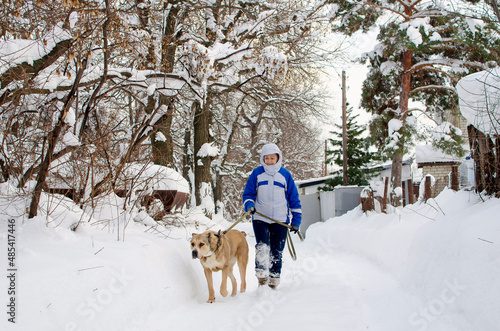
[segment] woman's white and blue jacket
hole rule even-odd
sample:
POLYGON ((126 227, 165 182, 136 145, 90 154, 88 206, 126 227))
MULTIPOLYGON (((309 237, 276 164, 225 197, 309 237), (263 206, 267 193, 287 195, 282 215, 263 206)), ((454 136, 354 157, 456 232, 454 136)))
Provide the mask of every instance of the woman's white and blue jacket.
MULTIPOLYGON (((251 207, 255 207, 256 211, 278 221, 282 222, 289 223, 291 218, 291 225, 300 226, 302 217, 300 200, 297 188, 290 172, 285 168, 281 167, 282 155, 278 147, 274 144, 268 144, 263 147, 261 154, 261 163, 262 165, 253 170, 246 184, 243 194, 243 203, 246 212, 251 207), (271 154, 278 154, 279 158, 275 165, 269 166, 264 163, 264 156, 271 154)), ((254 213, 254 219, 269 223, 274 222, 254 213)))

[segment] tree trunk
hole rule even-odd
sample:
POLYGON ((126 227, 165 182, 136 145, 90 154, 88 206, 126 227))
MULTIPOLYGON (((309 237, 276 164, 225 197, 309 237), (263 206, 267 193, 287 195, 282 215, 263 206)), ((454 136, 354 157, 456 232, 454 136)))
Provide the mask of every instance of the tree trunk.
POLYGON ((216 171, 215 176, 215 186, 213 190, 214 194, 215 212, 218 213, 222 211, 218 209, 218 205, 217 202, 222 202, 223 192, 223 178, 220 172, 221 171, 216 171))
MULTIPOLYGON (((172 166, 174 163, 174 145, 171 133, 171 128, 174 110, 175 97, 170 97, 160 94, 159 99, 159 106, 166 105, 167 109, 168 120, 161 125, 152 137, 153 155, 154 163, 165 166, 172 166), (158 132, 162 134, 165 139, 161 140, 155 139, 158 132)), ((165 20, 165 26, 162 37, 161 71, 165 73, 172 73, 175 61, 175 54, 177 47, 179 33, 176 34, 176 30, 180 6, 172 6, 175 2, 169 1, 164 4, 166 10, 169 5, 168 15, 165 20)))
MULTIPOLYGON (((403 127, 399 130, 404 130, 405 120, 408 110, 408 105, 410 93, 412 59, 413 51, 407 49, 403 51, 401 62, 402 71, 401 76, 401 88, 399 104, 399 108, 397 114, 399 114, 398 119, 403 121, 403 127)), ((397 145, 397 150, 393 156, 391 174, 391 179, 392 189, 395 189, 401 186, 402 173, 402 162, 404 151, 404 141, 403 136, 401 136, 397 145)), ((405 6, 405 13, 407 16, 407 21, 412 17, 412 8, 409 6, 405 6)), ((401 201, 400 197, 395 196, 393 203, 394 206, 399 206, 401 201)))
MULTIPOLYGON (((402 179, 401 181, 402 175, 402 164, 403 154, 398 151, 393 157, 392 161, 391 178, 391 185, 393 190, 397 188, 397 187, 401 187, 402 179)), ((400 205, 400 201, 399 197, 395 197, 395 206, 399 206, 400 205)))
MULTIPOLYGON (((193 160, 191 146, 191 127, 185 129, 184 141, 183 154, 183 159, 182 176, 188 181, 190 189, 191 187, 192 189, 192 182, 190 174, 194 173, 193 166, 193 160)), ((192 200, 190 198, 188 201, 188 207, 190 206, 189 202, 192 200)))
MULTIPOLYGON (((409 50, 405 50, 403 53, 402 62, 402 66, 403 70, 401 76, 401 90, 398 114, 399 112, 399 119, 403 121, 403 127, 399 130, 404 130, 405 120, 408 110, 408 105, 410 93, 411 75, 412 59, 413 51, 409 50)), ((402 162, 404 150, 404 137, 401 136, 397 145, 397 149, 393 157, 391 173, 391 178, 392 188, 395 189, 401 187, 402 173, 402 162)), ((401 202, 401 197, 395 196, 393 203, 394 206, 399 206, 401 202)))
POLYGON ((210 94, 202 107, 198 101, 194 102, 193 107, 195 108, 193 125, 194 133, 194 151, 195 185, 196 204, 201 205, 202 200, 201 191, 203 183, 211 184, 211 167, 212 157, 203 155, 199 157, 198 153, 203 145, 213 141, 210 132, 210 128, 212 117, 209 109, 211 101, 210 94))
POLYGON ((171 166, 174 164, 173 151, 174 147, 173 140, 171 134, 171 128, 173 116, 174 98, 167 97, 161 94, 159 98, 160 105, 167 105, 167 114, 168 118, 158 129, 152 136, 153 160, 155 164, 166 166, 171 166), (160 132, 164 139, 158 139, 160 132))
MULTIPOLYGON (((172 166, 174 163, 173 151, 174 147, 171 131, 171 127, 173 116, 175 97, 166 96, 158 92, 148 97, 148 104, 145 111, 150 114, 158 107, 166 106, 168 119, 162 122, 160 126, 156 128, 151 138, 152 154, 152 159, 155 164, 166 166, 172 166), (159 140, 158 136, 163 136, 159 140)), ((172 73, 174 65, 176 51, 179 33, 175 33, 179 17, 178 14, 181 6, 174 6, 175 2, 171 0, 164 3, 164 9, 169 11, 165 21, 165 26, 162 32, 160 71, 164 73, 172 73)), ((145 0, 136 0, 138 9, 138 14, 141 25, 144 29, 149 29, 150 22, 149 21, 150 9, 144 5, 145 0)), ((157 62, 155 54, 155 41, 153 37, 150 42, 149 48, 149 52, 142 64, 141 68, 146 69, 155 69, 157 62)))
POLYGON ((259 156, 258 149, 260 147, 258 143, 259 139, 259 128, 261 123, 263 119, 264 112, 267 106, 267 103, 262 103, 259 108, 259 112, 255 121, 252 121, 248 116, 244 115, 244 111, 242 108, 242 115, 244 119, 250 127, 250 132, 251 138, 250 136, 251 156, 252 160, 256 160, 258 164, 260 164, 259 160, 259 156))

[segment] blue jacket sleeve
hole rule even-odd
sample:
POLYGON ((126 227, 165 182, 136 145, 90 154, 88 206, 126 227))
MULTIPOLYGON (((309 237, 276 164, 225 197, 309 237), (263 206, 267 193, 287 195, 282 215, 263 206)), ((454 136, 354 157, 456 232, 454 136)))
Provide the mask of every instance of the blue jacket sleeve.
POLYGON ((291 224, 296 226, 300 226, 302 218, 301 204, 300 202, 298 190, 294 181, 290 174, 287 185, 287 193, 288 201, 290 209, 292 216, 291 224))
POLYGON ((244 208, 245 212, 247 212, 250 207, 255 207, 255 203, 257 191, 257 177, 255 173, 255 171, 253 171, 248 179, 242 196, 244 208))

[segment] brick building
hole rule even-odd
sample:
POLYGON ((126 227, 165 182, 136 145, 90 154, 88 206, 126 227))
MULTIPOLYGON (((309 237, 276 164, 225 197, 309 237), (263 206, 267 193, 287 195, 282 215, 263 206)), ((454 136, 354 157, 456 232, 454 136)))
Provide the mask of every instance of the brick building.
POLYGON ((425 178, 426 175, 432 175, 435 179, 435 183, 432 189, 431 197, 435 197, 446 187, 452 187, 451 179, 452 175, 452 172, 456 172, 457 176, 459 176, 459 168, 462 162, 462 159, 448 155, 432 146, 416 146, 416 162, 419 169, 422 169, 422 174, 425 178))

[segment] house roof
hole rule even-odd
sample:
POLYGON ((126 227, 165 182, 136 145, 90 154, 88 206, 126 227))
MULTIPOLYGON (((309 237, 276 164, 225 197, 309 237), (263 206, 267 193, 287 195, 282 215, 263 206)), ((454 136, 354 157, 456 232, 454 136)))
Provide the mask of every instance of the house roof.
POLYGON ((326 177, 315 178, 304 180, 296 180, 295 182, 297 187, 299 188, 303 188, 311 186, 323 184, 327 179, 337 177, 335 176, 324 176, 326 177))
POLYGON ((500 124, 497 119, 500 117, 500 91, 498 87, 500 83, 500 67, 474 73, 464 77, 457 83, 456 87, 459 98, 460 111, 467 120, 469 124, 473 124, 476 128, 485 134, 498 135, 500 128, 500 124))
POLYGON ((461 158, 450 155, 445 153, 441 150, 434 147, 434 146, 425 145, 416 146, 416 160, 417 164, 440 163, 455 163, 463 161, 461 158))
MULTIPOLYGON (((373 166, 368 167, 368 169, 380 170, 384 170, 391 169, 392 167, 392 159, 381 164, 371 165, 373 166)), ((405 156, 402 161, 402 164, 405 165, 411 165, 413 161, 414 158, 409 156, 405 156)))

